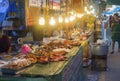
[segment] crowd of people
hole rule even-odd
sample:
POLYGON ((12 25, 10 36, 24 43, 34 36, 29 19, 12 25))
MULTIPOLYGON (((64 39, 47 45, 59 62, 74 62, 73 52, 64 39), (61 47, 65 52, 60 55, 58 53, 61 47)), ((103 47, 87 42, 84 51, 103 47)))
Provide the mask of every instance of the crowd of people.
POLYGON ((114 52, 115 42, 118 42, 118 52, 120 52, 120 20, 118 14, 114 14, 113 17, 113 18, 110 22, 110 26, 112 30, 112 37, 111 35, 112 43, 112 49, 111 54, 115 53, 114 52))
POLYGON ((116 13, 112 15, 111 14, 108 18, 106 15, 102 16, 100 20, 101 22, 102 32, 102 36, 105 41, 107 39, 106 34, 107 34, 106 31, 107 28, 110 28, 112 35, 111 34, 112 44, 112 48, 110 53, 113 54, 115 49, 115 43, 118 42, 118 52, 120 52, 120 19, 118 14, 116 13))

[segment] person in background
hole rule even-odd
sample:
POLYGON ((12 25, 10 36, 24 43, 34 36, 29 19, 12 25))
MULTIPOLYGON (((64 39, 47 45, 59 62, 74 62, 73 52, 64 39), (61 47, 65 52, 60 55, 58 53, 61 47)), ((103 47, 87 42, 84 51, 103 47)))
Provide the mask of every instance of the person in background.
POLYGON ((8 55, 11 51, 11 45, 10 40, 7 35, 3 35, 2 32, 2 28, 0 28, 0 54, 7 53, 8 55))
POLYGON ((106 30, 108 26, 108 22, 107 17, 105 14, 104 17, 103 17, 101 22, 102 32, 102 38, 105 40, 107 40, 106 34, 106 30))
POLYGON ((111 29, 111 24, 113 20, 113 16, 111 15, 110 14, 109 21, 109 25, 111 29))
POLYGON ((118 50, 120 53, 120 20, 118 14, 114 14, 113 18, 114 18, 111 24, 112 30, 112 38, 111 36, 112 42, 112 49, 111 54, 115 53, 114 52, 115 42, 117 41, 119 46, 118 50))

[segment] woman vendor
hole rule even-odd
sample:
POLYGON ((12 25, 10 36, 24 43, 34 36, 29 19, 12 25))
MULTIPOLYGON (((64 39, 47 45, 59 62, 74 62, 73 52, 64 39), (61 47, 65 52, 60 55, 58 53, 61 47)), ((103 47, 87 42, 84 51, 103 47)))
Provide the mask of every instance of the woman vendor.
POLYGON ((118 14, 114 14, 113 18, 114 16, 114 18, 112 22, 112 38, 111 36, 112 40, 112 50, 111 54, 115 53, 114 52, 115 42, 118 42, 119 47, 118 50, 120 53, 120 20, 118 14))
POLYGON ((10 40, 8 37, 8 36, 2 34, 2 28, 0 28, 0 54, 7 53, 8 55, 11 51, 11 47, 10 40))

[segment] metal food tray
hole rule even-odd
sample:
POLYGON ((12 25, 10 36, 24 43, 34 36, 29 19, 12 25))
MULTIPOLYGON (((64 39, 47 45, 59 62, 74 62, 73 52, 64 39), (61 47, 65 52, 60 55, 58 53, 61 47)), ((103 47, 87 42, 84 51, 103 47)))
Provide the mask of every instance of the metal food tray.
POLYGON ((1 68, 2 75, 3 74, 10 74, 14 75, 18 74, 23 70, 29 67, 33 66, 33 64, 30 65, 18 68, 13 69, 9 68, 7 68, 7 65, 6 65, 2 67, 1 68))

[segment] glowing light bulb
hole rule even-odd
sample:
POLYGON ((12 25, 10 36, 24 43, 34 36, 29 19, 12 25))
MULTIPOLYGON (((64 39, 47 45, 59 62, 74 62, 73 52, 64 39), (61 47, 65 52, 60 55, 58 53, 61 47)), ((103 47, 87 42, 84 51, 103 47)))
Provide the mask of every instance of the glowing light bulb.
POLYGON ((66 23, 70 22, 69 21, 68 17, 66 17, 65 20, 66 23))
POLYGON ((50 25, 55 25, 55 23, 56 23, 54 18, 52 16, 49 22, 50 25))
POLYGON ((39 24, 42 25, 46 24, 45 23, 45 20, 42 16, 39 20, 39 24))
POLYGON ((70 16, 70 21, 71 21, 75 20, 75 16, 70 16))
POLYGON ((85 12, 88 14, 91 14, 91 12, 89 11, 85 12))
POLYGON ((83 14, 77 14, 78 19, 79 18, 82 18, 83 16, 83 14))
POLYGON ((90 8, 91 9, 94 7, 91 5, 90 8))
POLYGON ((93 14, 95 14, 95 10, 94 9, 90 12, 93 14))
POLYGON ((60 15, 59 17, 59 23, 62 23, 63 21, 63 19, 60 15))
POLYGON ((87 11, 87 7, 84 7, 84 10, 87 11))

